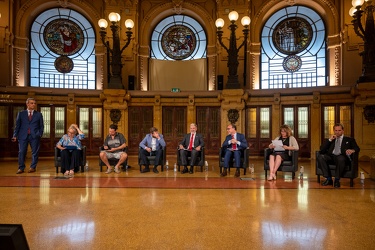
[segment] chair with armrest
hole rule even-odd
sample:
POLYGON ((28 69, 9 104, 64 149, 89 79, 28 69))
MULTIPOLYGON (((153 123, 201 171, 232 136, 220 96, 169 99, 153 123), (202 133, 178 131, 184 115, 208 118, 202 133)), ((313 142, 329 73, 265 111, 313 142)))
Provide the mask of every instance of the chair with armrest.
MULTIPOLYGON (((159 163, 156 165, 161 165, 161 171, 163 171, 166 163, 166 147, 163 147, 162 150, 162 156, 159 160, 159 163)), ((142 168, 142 165, 146 165, 142 162, 141 155, 141 147, 139 147, 138 158, 138 164, 141 172, 142 168)), ((154 166, 155 164, 155 156, 147 156, 148 159, 150 163, 150 166, 154 166)))
MULTIPOLYGON (((59 166, 61 169, 61 173, 64 173, 65 171, 66 170, 61 167, 61 153, 60 155, 61 150, 56 147, 55 148, 54 159, 56 171, 57 174, 59 166)), ((80 166, 81 172, 84 172, 84 168, 86 163, 86 146, 82 146, 80 161, 80 162, 79 166, 74 169, 75 172, 78 172, 80 166)))
MULTIPOLYGON (((343 175, 341 178, 350 178, 350 187, 354 187, 354 179, 358 177, 358 152, 356 152, 351 155, 351 159, 350 164, 347 164, 343 175)), ((321 174, 323 177, 323 173, 322 168, 321 168, 317 159, 320 157, 320 151, 316 151, 316 168, 317 182, 320 183, 320 178, 321 174)), ((328 166, 331 171, 332 176, 335 176, 336 165, 332 160, 332 162, 328 162, 328 166)))
MULTIPOLYGON (((249 147, 245 148, 247 149, 242 150, 241 155, 241 167, 239 168, 243 168, 243 172, 245 176, 249 160, 249 147)), ((221 174, 224 167, 224 160, 225 152, 226 148, 221 147, 219 153, 219 162, 220 174, 221 174)), ((234 167, 235 161, 234 157, 232 155, 232 159, 229 164, 228 172, 230 172, 230 168, 233 167, 234 167)))
MULTIPOLYGON (((203 167, 205 163, 205 154, 204 147, 201 147, 201 150, 199 155, 198 155, 194 164, 194 166, 200 166, 201 170, 202 173, 203 171, 203 167)), ((179 148, 178 146, 177 148, 177 162, 178 172, 180 172, 180 166, 182 166, 182 162, 180 157, 179 148)), ((191 158, 189 155, 187 158, 187 159, 188 164, 191 160, 191 158)))
MULTIPOLYGON (((289 160, 283 161, 280 166, 276 172, 276 176, 277 175, 277 171, 287 172, 291 172, 292 174, 292 179, 296 178, 295 177, 295 172, 298 171, 298 150, 292 150, 291 153, 291 159, 289 160)), ((270 170, 269 163, 269 158, 273 150, 269 148, 265 148, 264 151, 264 165, 265 175, 265 179, 267 179, 267 171, 270 170)))
MULTIPOLYGON (((117 165, 117 164, 119 160, 120 159, 112 158, 108 158, 108 161, 111 166, 113 166, 117 165)), ((99 162, 100 172, 102 172, 102 167, 105 166, 105 165, 101 159, 99 155, 99 162)), ((128 163, 128 157, 122 164, 122 169, 125 170, 126 170, 126 167, 128 163)), ((128 146, 126 146, 123 150, 126 154, 128 151, 128 146)), ((104 148, 103 146, 99 147, 99 152, 100 152, 105 149, 104 148)))

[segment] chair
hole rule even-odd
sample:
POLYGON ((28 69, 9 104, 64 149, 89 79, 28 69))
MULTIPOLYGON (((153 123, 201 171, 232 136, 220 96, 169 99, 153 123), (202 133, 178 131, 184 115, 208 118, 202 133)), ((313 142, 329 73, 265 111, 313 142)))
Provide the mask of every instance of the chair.
MULTIPOLYGON (((117 165, 117 164, 119 160, 115 158, 109 158, 108 161, 111 166, 113 166, 117 165)), ((101 159, 99 155, 99 162, 100 172, 102 172, 102 167, 105 166, 105 165, 101 159)), ((122 164, 122 169, 125 170, 127 169, 125 169, 128 163, 128 157, 122 164)), ((122 150, 127 153, 128 151, 128 146, 127 146, 122 150)), ((104 148, 103 146, 99 147, 99 152, 100 152, 105 149, 104 148)))
MULTIPOLYGON (((162 150, 162 156, 159 160, 159 163, 156 165, 161 165, 161 170, 162 172, 166 163, 166 147, 163 147, 162 150)), ((140 155, 141 149, 139 146, 138 159, 138 164, 141 172, 142 168, 142 164, 143 166, 144 164, 142 161, 140 155)), ((147 156, 147 157, 149 161, 151 166, 154 166, 155 164, 155 156, 147 156)))
MULTIPOLYGON (((342 177, 343 178, 350 178, 350 187, 354 187, 354 179, 358 177, 358 152, 356 152, 351 155, 351 163, 346 166, 345 171, 342 177)), ((317 159, 320 157, 320 151, 316 151, 316 168, 317 182, 320 183, 320 176, 324 174, 323 173, 322 168, 320 167, 317 159)), ((329 168, 331 171, 332 176, 335 176, 335 172, 336 166, 333 161, 328 163, 329 168)))
MULTIPOLYGON (((205 154, 204 147, 201 147, 201 151, 197 158, 194 164, 194 166, 200 166, 201 170, 202 173, 203 171, 203 167, 205 163, 205 154)), ((182 164, 180 157, 179 150, 179 146, 177 149, 177 162, 178 172, 180 172, 180 167, 182 164)), ((187 158, 187 162, 190 162, 191 158, 189 155, 187 158)))
MULTIPOLYGON (((61 150, 56 147, 55 148, 54 161, 55 163, 56 173, 58 173, 58 169, 60 166, 61 170, 61 173, 64 173, 65 171, 65 169, 61 168, 61 156, 60 152, 61 150)), ((84 172, 84 170, 86 162, 86 146, 82 146, 82 151, 81 149, 82 155, 81 153, 80 163, 79 165, 81 169, 81 172, 84 172)), ((76 172, 80 171, 79 170, 79 167, 78 167, 73 170, 76 172)))
MULTIPOLYGON (((286 161, 284 160, 281 164, 276 172, 276 176, 277 175, 277 171, 288 172, 292 172, 292 179, 296 178, 295 177, 295 172, 298 171, 298 150, 293 150, 291 154, 291 159, 286 161)), ((269 157, 273 150, 269 148, 265 148, 264 151, 264 165, 265 175, 265 179, 267 179, 267 171, 270 170, 269 165, 269 157)))
MULTIPOLYGON (((248 147, 242 151, 241 156, 241 168, 243 168, 243 174, 246 175, 247 165, 248 167, 249 155, 249 147, 248 147)), ((224 166, 224 162, 225 150, 226 149, 221 147, 219 153, 219 160, 220 174, 222 173, 222 169, 224 166)), ((230 168, 234 166, 235 162, 235 160, 233 156, 231 161, 230 162, 228 170, 230 173, 230 168)))

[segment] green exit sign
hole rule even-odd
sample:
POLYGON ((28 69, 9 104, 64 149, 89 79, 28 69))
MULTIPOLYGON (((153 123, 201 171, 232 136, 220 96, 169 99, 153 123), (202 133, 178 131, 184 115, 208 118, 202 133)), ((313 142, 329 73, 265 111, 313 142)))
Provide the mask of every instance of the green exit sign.
POLYGON ((173 88, 172 87, 171 92, 180 92, 180 89, 178 88, 173 88))

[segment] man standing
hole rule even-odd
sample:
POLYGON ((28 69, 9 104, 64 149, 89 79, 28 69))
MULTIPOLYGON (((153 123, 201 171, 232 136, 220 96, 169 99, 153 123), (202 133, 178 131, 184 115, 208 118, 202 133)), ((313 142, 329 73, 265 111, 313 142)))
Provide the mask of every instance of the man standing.
POLYGON ((197 125, 195 123, 191 123, 193 124, 190 124, 190 133, 185 135, 183 139, 180 143, 179 146, 179 151, 181 162, 184 167, 185 168, 181 171, 181 175, 188 172, 187 164, 188 164, 187 160, 190 155, 191 159, 189 163, 190 165, 190 169, 189 173, 193 175, 194 164, 198 156, 201 152, 201 150, 204 145, 203 136, 200 134, 196 133, 197 129, 197 125))
POLYGON ((28 98, 26 101, 27 109, 22 111, 18 113, 16 120, 16 124, 12 139, 13 143, 18 140, 19 145, 18 164, 18 169, 17 174, 22 174, 25 170, 25 161, 27 150, 28 144, 30 144, 32 153, 32 160, 29 171, 27 172, 31 173, 36 171, 38 161, 38 157, 40 146, 40 140, 43 134, 44 130, 44 126, 43 117, 41 113, 35 110, 36 102, 34 98, 28 98))
POLYGON ((115 173, 120 173, 120 165, 124 163, 128 156, 126 152, 123 151, 126 147, 126 140, 123 134, 117 132, 118 125, 112 124, 109 128, 109 133, 107 137, 105 139, 103 148, 104 150, 100 152, 100 158, 102 161, 107 167, 106 175, 112 172, 112 168, 109 163, 108 159, 114 158, 118 160, 118 161, 115 167, 115 173))
POLYGON ((354 138, 344 136, 344 127, 341 123, 337 123, 333 126, 334 134, 329 139, 324 142, 321 146, 320 154, 317 160, 319 165, 322 169, 323 175, 326 179, 322 184, 323 186, 332 185, 336 188, 340 188, 340 177, 342 176, 346 166, 350 164, 351 156, 354 152, 359 152, 360 150, 354 138), (333 184, 331 171, 328 164, 330 161, 335 163, 336 167, 335 174, 335 180, 333 184))
POLYGON ((242 152, 247 148, 247 142, 244 134, 237 133, 237 128, 235 124, 231 124, 227 126, 227 130, 228 134, 223 143, 222 147, 221 147, 224 152, 224 169, 222 173, 219 175, 223 177, 227 175, 227 168, 229 168, 229 163, 233 155, 236 166, 236 172, 233 177, 240 177, 241 157, 242 152))
POLYGON ((146 135, 144 139, 140 142, 139 147, 140 145, 140 153, 141 161, 145 166, 145 168, 140 172, 143 173, 150 172, 149 165, 150 163, 147 157, 148 156, 155 156, 155 161, 153 171, 155 173, 159 173, 157 169, 157 167, 162 156, 163 151, 163 147, 167 146, 166 145, 162 134, 159 134, 158 129, 154 127, 153 127, 151 128, 150 129, 150 133, 146 135))

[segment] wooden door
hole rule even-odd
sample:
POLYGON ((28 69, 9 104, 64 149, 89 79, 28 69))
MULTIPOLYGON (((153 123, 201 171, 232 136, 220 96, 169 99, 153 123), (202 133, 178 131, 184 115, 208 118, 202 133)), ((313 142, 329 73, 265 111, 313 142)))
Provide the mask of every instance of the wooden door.
POLYGON ((291 106, 283 106, 283 114, 282 118, 283 124, 286 124, 290 126, 293 132, 293 135, 296 139, 299 145, 299 157, 307 158, 311 158, 311 142, 310 137, 311 139, 310 124, 310 107, 307 105, 295 105, 291 106))
POLYGON ((187 112, 187 107, 163 107, 163 112, 162 116, 163 126, 162 133, 166 142, 167 146, 167 155, 175 155, 178 144, 181 142, 187 130, 186 126, 187 118, 186 116, 187 112))
POLYGON ((256 107, 248 107, 246 110, 246 114, 245 133, 249 148, 249 154, 252 156, 264 156, 264 149, 270 144, 272 139, 271 130, 271 123, 272 125, 271 116, 271 110, 272 110, 270 106, 265 106, 263 107, 260 106, 256 107))
POLYGON ((196 122, 198 126, 198 133, 201 133, 203 135, 205 144, 205 155, 217 155, 221 146, 221 140, 220 136, 221 132, 221 118, 220 107, 196 107, 196 122))
POLYGON ((38 108, 41 113, 42 113, 44 122, 44 132, 41 140, 39 156, 54 156, 54 149, 56 144, 65 133, 66 135, 68 125, 66 123, 66 107, 62 106, 58 106, 50 105, 47 106, 43 105, 39 105, 38 108))
POLYGON ((7 157, 18 157, 18 142, 12 142, 11 139, 13 136, 16 120, 18 113, 26 108, 25 103, 21 104, 11 103, 9 104, 5 103, 0 105, 0 147, 4 150, 0 150, 0 158, 7 157))
POLYGON ((87 155, 99 155, 99 147, 103 145, 104 140, 103 135, 103 122, 102 124, 103 116, 103 111, 102 107, 88 106, 79 106, 77 114, 77 123, 79 127, 85 134, 85 138, 82 142, 82 145, 85 145, 87 149, 87 155))
POLYGON ((129 112, 128 127, 129 129, 128 134, 129 138, 127 138, 128 152, 131 155, 138 155, 139 144, 146 135, 148 134, 150 129, 153 125, 153 106, 144 106, 142 107, 129 107, 129 112))

